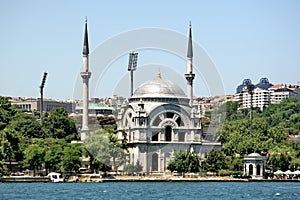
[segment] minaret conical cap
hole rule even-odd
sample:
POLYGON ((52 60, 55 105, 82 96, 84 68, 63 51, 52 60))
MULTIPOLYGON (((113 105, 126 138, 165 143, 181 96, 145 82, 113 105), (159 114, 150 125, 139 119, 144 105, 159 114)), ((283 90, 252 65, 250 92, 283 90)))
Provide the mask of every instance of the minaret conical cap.
POLYGON ((192 58, 193 56, 192 40, 192 27, 191 22, 190 20, 189 31, 189 36, 188 47, 187 54, 187 58, 192 58))
POLYGON ((87 55, 89 54, 89 50, 88 37, 87 22, 87 17, 85 20, 85 31, 84 36, 83 51, 83 55, 87 55))

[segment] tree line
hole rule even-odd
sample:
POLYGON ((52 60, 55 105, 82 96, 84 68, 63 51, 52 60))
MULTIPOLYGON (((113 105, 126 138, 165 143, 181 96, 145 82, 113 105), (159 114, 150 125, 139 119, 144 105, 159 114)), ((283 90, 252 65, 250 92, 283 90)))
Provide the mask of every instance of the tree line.
POLYGON ((266 168, 272 171, 281 170, 285 171, 289 169, 293 171, 300 168, 300 142, 296 140, 291 140, 289 136, 300 135, 300 101, 295 98, 288 98, 283 100, 280 104, 273 104, 262 110, 254 108, 252 111, 253 118, 252 123, 252 130, 250 123, 250 109, 239 109, 238 102, 227 102, 219 107, 214 111, 218 119, 224 119, 224 123, 218 127, 214 137, 218 138, 222 144, 222 151, 214 149, 208 154, 206 158, 202 160, 199 156, 190 152, 180 152, 176 154, 174 160, 169 163, 168 169, 172 171, 189 172, 209 171, 218 173, 222 175, 228 175, 231 173, 242 173, 244 165, 243 160, 249 153, 258 153, 266 157, 266 168), (195 163, 193 169, 189 163, 195 163))
MULTIPOLYGON (((121 165, 125 165, 124 169, 131 173, 141 171, 142 167, 140 163, 132 164, 127 164, 126 155, 127 144, 126 133, 123 133, 123 140, 119 140, 116 136, 116 129, 99 129, 81 145, 69 143, 73 140, 79 140, 80 137, 75 125, 75 120, 69 117, 67 112, 62 107, 45 114, 41 123, 38 115, 23 112, 14 107, 6 97, 0 97, 0 175, 9 174, 9 169, 3 169, 4 162, 17 162, 20 170, 28 169, 37 171, 41 169, 48 171, 78 171, 81 165, 81 156, 89 157, 89 165, 92 171, 116 169, 121 165)), ((215 133, 219 138, 222 145, 222 151, 213 149, 204 160, 192 152, 177 152, 174 158, 167 167, 170 171, 189 172, 209 171, 218 173, 239 172, 243 170, 243 158, 253 152, 266 156, 266 168, 272 170, 295 170, 300 168, 300 141, 292 141, 289 136, 300 134, 300 101, 294 98, 284 99, 280 104, 273 104, 263 110, 253 109, 252 131, 250 127, 250 109, 238 109, 238 102, 227 102, 216 109, 215 113, 225 120, 215 133)))

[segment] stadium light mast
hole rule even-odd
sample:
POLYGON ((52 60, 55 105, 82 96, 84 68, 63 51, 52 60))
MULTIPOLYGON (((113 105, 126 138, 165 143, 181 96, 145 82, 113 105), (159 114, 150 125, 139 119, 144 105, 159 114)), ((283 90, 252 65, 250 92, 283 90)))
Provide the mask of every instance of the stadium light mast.
POLYGON ((133 70, 134 72, 137 68, 137 63, 138 53, 135 53, 133 52, 129 54, 129 58, 128 71, 130 71, 131 79, 131 91, 130 96, 134 95, 133 94, 133 70))
POLYGON ((43 91, 47 75, 47 72, 44 72, 44 73, 40 87, 40 120, 42 124, 43 114, 43 91))
POLYGON ((253 84, 251 84, 247 86, 248 92, 250 95, 250 137, 252 137, 252 129, 253 129, 252 127, 253 113, 252 114, 253 108, 253 95, 255 87, 253 84))

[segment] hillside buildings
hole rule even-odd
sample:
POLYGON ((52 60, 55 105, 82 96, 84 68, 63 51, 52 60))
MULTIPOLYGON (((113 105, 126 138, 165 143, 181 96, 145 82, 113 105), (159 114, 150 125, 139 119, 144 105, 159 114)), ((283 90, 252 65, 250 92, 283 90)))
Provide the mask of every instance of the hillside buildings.
POLYGON ((275 104, 280 103, 283 99, 287 98, 294 97, 300 100, 300 82, 296 85, 289 85, 289 86, 282 84, 278 84, 274 85, 270 83, 267 78, 261 78, 259 83, 253 85, 250 79, 245 79, 242 84, 237 87, 235 96, 235 100, 239 102, 239 108, 250 108, 252 103, 252 108, 259 108, 262 110, 271 104, 275 104))
MULTIPOLYGON (((11 104, 22 110, 30 112, 39 112, 41 108, 40 103, 40 99, 38 98, 23 98, 17 97, 19 98, 10 97, 11 104)), ((51 111, 60 107, 63 107, 67 112, 71 113, 73 110, 73 102, 71 101, 61 101, 50 99, 45 99, 44 97, 43 104, 43 111, 47 112, 51 112, 51 111)))

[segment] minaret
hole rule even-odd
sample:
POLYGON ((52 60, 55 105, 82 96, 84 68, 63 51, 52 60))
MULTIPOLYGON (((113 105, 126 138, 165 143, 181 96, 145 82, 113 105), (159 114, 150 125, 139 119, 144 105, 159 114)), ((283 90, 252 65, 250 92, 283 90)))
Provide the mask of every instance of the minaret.
POLYGON ((189 103, 190 106, 192 106, 193 102, 193 82, 195 75, 194 73, 193 75, 193 68, 192 63, 193 55, 192 40, 192 36, 191 23, 190 21, 189 33, 189 37, 187 53, 187 74, 186 72, 185 77, 187 81, 187 95, 190 100, 189 103))
POLYGON ((85 24, 84 40, 83 47, 83 66, 81 74, 80 72, 83 82, 83 111, 82 120, 81 139, 82 141, 85 140, 86 136, 87 136, 89 131, 88 122, 88 116, 89 96, 89 79, 91 76, 91 72, 89 72, 89 53, 88 36, 87 23, 87 19, 86 17, 85 24))

